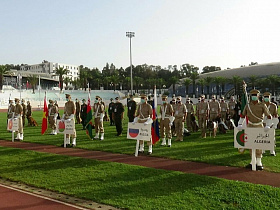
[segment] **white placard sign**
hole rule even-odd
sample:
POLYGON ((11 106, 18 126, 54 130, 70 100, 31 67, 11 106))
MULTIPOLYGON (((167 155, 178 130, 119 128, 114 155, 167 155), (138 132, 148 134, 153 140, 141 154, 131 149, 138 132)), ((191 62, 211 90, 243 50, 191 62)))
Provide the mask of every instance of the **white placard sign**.
POLYGON ((132 139, 139 140, 150 141, 151 139, 151 124, 145 125, 143 124, 145 123, 138 123, 132 124, 134 123, 128 123, 127 135, 127 139, 132 139))
POLYGON ((264 128, 246 128, 242 130, 241 131, 236 128, 234 128, 234 147, 237 148, 255 149, 268 150, 274 150, 275 142, 275 129, 270 128, 268 132, 264 131, 264 128))
POLYGON ((10 118, 12 119, 8 119, 7 130, 10 131, 18 131, 19 119, 15 118, 10 118))
POLYGON ((75 121, 73 120, 67 120, 61 121, 63 120, 57 120, 57 133, 70 134, 74 134, 75 130, 75 121))

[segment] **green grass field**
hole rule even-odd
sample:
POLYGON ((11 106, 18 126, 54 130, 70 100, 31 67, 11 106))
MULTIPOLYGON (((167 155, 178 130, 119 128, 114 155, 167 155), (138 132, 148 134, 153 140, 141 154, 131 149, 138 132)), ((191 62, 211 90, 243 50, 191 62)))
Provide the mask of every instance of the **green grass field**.
MULTIPOLYGON (((132 209, 269 209, 280 209, 280 189, 268 186, 258 185, 191 174, 186 174, 179 172, 160 170, 123 164, 83 159, 16 149, 0 147, 0 177, 29 184, 35 186, 48 189, 110 205, 121 208, 132 209)), ((216 138, 200 139, 200 132, 184 138, 184 142, 173 142, 171 148, 163 147, 158 144, 154 146, 152 155, 176 159, 203 162, 219 165, 225 165, 243 167, 250 162, 250 156, 248 151, 240 155, 233 146, 233 132, 223 135, 219 134, 216 138)), ((135 141, 126 139, 126 133, 121 137, 116 137, 115 127, 105 121, 105 141, 90 140, 86 135, 81 125, 76 125, 77 131, 77 147, 90 150, 97 150, 134 155, 135 141)), ((24 141, 44 144, 48 144, 60 146, 63 141, 63 135, 40 135, 41 127, 25 127, 24 132, 24 141)), ((272 157, 267 153, 263 159, 265 170, 280 173, 280 156, 272 157)), ((6 131, 6 113, 0 113, 0 139, 11 140, 11 133, 6 131)), ((42 118, 42 111, 34 112, 34 117, 40 125, 42 118)), ((124 120, 124 132, 127 127, 127 120, 124 120)), ((280 152, 277 146, 276 152, 280 152)), ((46 133, 50 133, 49 129, 46 133)))

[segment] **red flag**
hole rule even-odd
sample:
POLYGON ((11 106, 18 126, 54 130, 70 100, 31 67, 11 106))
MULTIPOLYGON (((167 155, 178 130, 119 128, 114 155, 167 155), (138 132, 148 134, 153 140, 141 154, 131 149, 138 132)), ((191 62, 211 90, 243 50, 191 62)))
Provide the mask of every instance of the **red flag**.
POLYGON ((153 120, 152 127, 151 132, 152 130, 152 143, 154 144, 158 141, 159 141, 160 137, 159 139, 159 124, 157 118, 156 109, 157 111, 157 102, 156 87, 155 87, 154 91, 154 95, 153 110, 153 114, 152 118, 153 120))
POLYGON ((41 134, 43 135, 47 129, 47 121, 48 111, 46 99, 46 95, 45 94, 44 101, 44 105, 43 116, 42 123, 41 134))

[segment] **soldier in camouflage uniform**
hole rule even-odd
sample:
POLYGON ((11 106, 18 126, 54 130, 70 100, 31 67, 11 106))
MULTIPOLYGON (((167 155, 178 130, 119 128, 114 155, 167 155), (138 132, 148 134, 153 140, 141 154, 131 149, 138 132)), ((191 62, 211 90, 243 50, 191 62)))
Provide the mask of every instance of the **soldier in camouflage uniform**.
POLYGON ((101 100, 102 99, 98 96, 96 96, 94 105, 93 106, 93 115, 95 119, 94 118, 95 126, 95 131, 96 135, 95 135, 94 139, 99 139, 99 132, 100 134, 100 140, 104 140, 104 131, 103 122, 105 107, 101 100))

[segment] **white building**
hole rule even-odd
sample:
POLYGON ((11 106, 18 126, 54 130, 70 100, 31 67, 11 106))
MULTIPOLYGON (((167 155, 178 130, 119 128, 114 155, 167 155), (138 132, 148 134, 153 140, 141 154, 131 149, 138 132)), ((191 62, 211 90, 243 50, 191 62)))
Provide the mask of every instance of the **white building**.
POLYGON ((52 78, 57 80, 59 79, 57 75, 55 73, 55 69, 61 67, 66 69, 70 71, 68 73, 66 76, 73 80, 73 81, 77 79, 79 77, 80 71, 79 66, 77 65, 66 64, 50 62, 49 62, 45 60, 43 62, 39 64, 27 65, 22 65, 20 68, 21 71, 28 71, 34 73, 40 73, 49 74, 53 77, 52 78))

